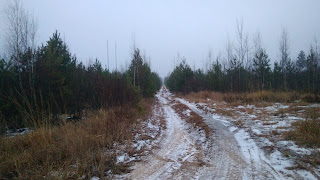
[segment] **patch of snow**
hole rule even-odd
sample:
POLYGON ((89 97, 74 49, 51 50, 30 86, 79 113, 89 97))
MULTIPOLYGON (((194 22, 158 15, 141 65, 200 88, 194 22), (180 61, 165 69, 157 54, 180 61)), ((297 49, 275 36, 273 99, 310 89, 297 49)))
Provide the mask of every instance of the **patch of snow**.
POLYGON ((269 146, 273 146, 275 144, 268 139, 263 137, 262 137, 258 140, 263 143, 263 145, 269 146))
POLYGON ((129 158, 128 157, 127 153, 124 154, 117 157, 117 163, 121 163, 125 161, 125 159, 129 158))
POLYGON ((23 135, 31 132, 34 130, 27 128, 21 128, 19 129, 14 129, 6 131, 5 135, 8 137, 13 137, 19 135, 23 135))
POLYGON ((185 115, 188 117, 190 117, 191 110, 189 109, 186 110, 181 113, 185 115))
MULTIPOLYGON (((272 114, 280 109, 285 109, 291 107, 280 103, 275 103, 274 105, 266 107, 256 107, 253 105, 247 105, 246 107, 254 110, 253 114, 236 110, 245 107, 240 105, 240 106, 233 108, 225 108, 225 110, 236 111, 240 116, 233 119, 232 118, 212 113, 211 116, 215 119, 221 122, 224 126, 228 127, 229 131, 234 134, 237 141, 240 146, 247 163, 253 163, 254 168, 267 169, 267 172, 271 172, 273 177, 277 179, 290 179, 294 177, 298 179, 316 179, 313 174, 308 171, 299 169, 289 170, 288 167, 294 167, 294 159, 284 156, 276 147, 284 147, 277 140, 275 144, 269 140, 273 141, 272 136, 273 130, 280 132, 287 131, 287 129, 282 127, 290 127, 292 122, 299 120, 303 120, 303 118, 286 113, 284 118, 277 116, 272 116, 272 114), (263 147, 267 146, 275 147, 268 155, 264 153, 263 147), (243 127, 237 128, 232 124, 240 119, 244 123, 243 127), (258 135, 253 138, 250 134, 250 129, 254 134, 258 135), (261 117, 267 110, 266 118, 261 117), (259 116, 261 120, 255 118, 259 116)), ((301 148, 294 143, 286 142, 287 144, 286 149, 289 149, 296 153, 303 155, 311 154, 314 150, 313 149, 301 148)), ((210 110, 206 104, 202 103, 201 106, 202 109, 210 110)), ((244 174, 244 179, 251 179, 250 174, 244 174)), ((209 113, 201 110, 198 110, 203 113, 209 113)), ((319 105, 313 105, 317 107, 319 105)))
POLYGON ((157 96, 156 97, 159 99, 162 104, 168 104, 168 103, 167 99, 166 99, 160 95, 160 93, 159 93, 155 95, 157 96))
POLYGON ((303 155, 310 155, 312 153, 312 149, 308 148, 303 148, 296 145, 295 142, 291 141, 280 141, 276 143, 282 146, 286 147, 291 150, 298 154, 303 155))
POLYGON ((239 128, 233 126, 228 129, 230 130, 228 131, 233 132, 239 128))
MULTIPOLYGON (((219 166, 228 165, 228 161, 232 162, 236 159, 240 162, 244 163, 242 167, 236 167, 241 168, 241 176, 229 176, 229 168, 218 169, 214 174, 215 178, 225 179, 228 177, 232 179, 237 179, 234 177, 242 177, 242 179, 316 179, 313 174, 305 170, 295 169, 288 169, 288 167, 294 167, 294 159, 290 157, 286 157, 280 152, 284 146, 289 149, 300 154, 308 154, 313 151, 306 149, 300 148, 293 143, 285 142, 278 142, 280 136, 273 131, 281 132, 287 129, 281 127, 288 127, 294 122, 302 118, 300 118, 287 113, 285 117, 271 116, 280 109, 285 109, 290 107, 279 103, 266 107, 258 107, 251 105, 232 107, 228 107, 223 110, 230 111, 238 111, 237 116, 233 118, 225 116, 215 113, 215 108, 209 108, 206 103, 192 103, 180 98, 175 98, 167 91, 163 88, 157 97, 162 104, 166 115, 167 128, 160 145, 160 150, 154 151, 147 163, 142 163, 142 167, 137 171, 137 175, 135 179, 165 179, 175 177, 178 179, 184 179, 182 173, 189 173, 187 172, 179 172, 184 161, 191 162, 200 151, 195 147, 202 148, 206 153, 213 149, 213 145, 205 146, 209 139, 205 138, 205 131, 194 128, 183 120, 179 116, 171 107, 173 98, 188 106, 192 111, 187 110, 182 113, 187 116, 193 111, 198 114, 204 117, 205 122, 216 131, 212 136, 217 146, 226 144, 231 151, 232 156, 231 159, 226 158, 229 154, 227 148, 216 152, 217 156, 210 154, 209 163, 213 156, 216 158, 223 157, 221 162, 213 163, 219 166), (145 170, 150 174, 141 176, 138 174, 145 170), (242 121, 241 126, 237 127, 233 124, 238 121, 242 121), (243 112, 244 107, 252 110, 243 112), (232 149, 236 152, 234 155, 232 149), (159 167, 157 163, 161 162, 159 167), (240 155, 238 159, 237 153, 240 155)), ((202 166, 196 173, 187 177, 197 179, 212 179, 213 176, 205 176, 212 173, 215 168, 202 166)), ((155 129, 151 123, 147 126, 155 129)), ((137 145, 144 143, 137 141, 137 145)), ((213 107, 217 106, 214 102, 213 107)))
POLYGON ((298 173, 298 174, 305 179, 310 180, 311 180, 315 179, 314 175, 309 172, 309 171, 304 170, 300 170, 296 172, 298 173))
POLYGON ((313 104, 308 107, 320 107, 320 104, 313 104))
MULTIPOLYGON (((185 103, 192 104, 194 103, 189 103, 189 102, 183 99, 179 98, 176 99, 181 100, 185 103)), ((206 106, 208 104, 204 103, 196 103, 201 106, 206 106)))
POLYGON ((255 105, 247 105, 247 108, 254 109, 255 107, 255 105))
POLYGON ((261 135, 261 133, 262 135, 261 130, 256 129, 252 129, 252 132, 257 135, 261 135))
POLYGON ((286 119, 291 120, 297 121, 298 120, 303 120, 303 118, 295 116, 287 116, 286 119))
POLYGON ((258 117, 255 115, 249 114, 248 117, 252 119, 254 119, 258 117))
POLYGON ((93 178, 92 176, 90 180, 100 180, 100 178, 95 176, 93 176, 93 178))
POLYGON ((281 105, 280 104, 279 109, 286 109, 290 107, 287 105, 281 105))
POLYGON ((224 117, 217 114, 213 114, 212 117, 213 118, 219 121, 224 125, 228 127, 229 126, 231 126, 231 123, 225 118, 224 117))
POLYGON ((240 129, 236 134, 235 132, 235 137, 242 151, 243 156, 248 164, 252 164, 257 170, 262 171, 268 169, 268 172, 272 173, 273 177, 277 179, 284 179, 284 175, 283 177, 282 174, 278 173, 278 171, 285 171, 288 164, 287 163, 283 163, 283 161, 279 162, 279 160, 275 161, 275 162, 266 158, 265 154, 262 151, 256 144, 254 140, 250 137, 249 133, 244 130, 245 129, 240 129), (271 168, 274 167, 276 162, 277 164, 277 168, 271 168))
POLYGON ((268 111, 277 111, 278 108, 275 106, 270 106, 263 108, 268 111))
POLYGON ((238 143, 241 148, 243 156, 244 156, 247 163, 250 164, 251 160, 251 156, 253 156, 253 160, 257 161, 259 155, 257 147, 253 140, 254 139, 251 139, 249 134, 243 129, 240 129, 236 134, 235 132, 235 137, 238 142, 238 143))

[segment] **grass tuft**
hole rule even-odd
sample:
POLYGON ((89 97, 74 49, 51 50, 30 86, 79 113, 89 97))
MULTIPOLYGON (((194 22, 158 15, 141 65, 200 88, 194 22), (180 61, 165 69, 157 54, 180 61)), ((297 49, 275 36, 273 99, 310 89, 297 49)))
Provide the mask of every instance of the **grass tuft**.
POLYGON ((306 112, 306 116, 305 120, 297 121, 293 123, 292 122, 292 126, 293 130, 289 131, 284 134, 286 139, 293 140, 297 142, 297 144, 302 146, 319 148, 320 146, 320 121, 319 116, 320 118, 319 112, 319 108, 311 108, 306 112))

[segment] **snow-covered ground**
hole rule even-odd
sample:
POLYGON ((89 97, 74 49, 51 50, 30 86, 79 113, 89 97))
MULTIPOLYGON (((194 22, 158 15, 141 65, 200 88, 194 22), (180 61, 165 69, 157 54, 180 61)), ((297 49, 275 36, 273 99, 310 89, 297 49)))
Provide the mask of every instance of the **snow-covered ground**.
POLYGON ((200 149, 201 144, 206 142, 205 135, 202 133, 199 134, 191 132, 191 126, 181 119, 171 106, 173 105, 171 95, 168 91, 162 89, 157 96, 163 109, 166 122, 166 129, 163 133, 163 136, 159 136, 160 143, 158 144, 158 148, 155 148, 143 161, 139 162, 131 168, 134 170, 121 178, 128 179, 178 179, 176 178, 185 179, 189 179, 197 174, 194 173, 203 165, 206 166, 213 166, 206 162, 202 162, 203 153, 200 149))
MULTIPOLYGON (((164 111, 160 103, 155 103, 152 114, 148 119, 148 120, 141 123, 142 128, 137 128, 133 130, 135 135, 132 143, 118 148, 117 157, 117 164, 125 164, 129 165, 135 162, 143 160, 146 156, 150 154, 150 152, 158 146, 166 128, 165 120, 163 119, 164 111), (129 148, 131 152, 126 152, 129 148)), ((115 176, 112 178, 120 178, 123 176, 115 176)), ((108 172, 109 175, 112 175, 112 172, 108 172)))
MULTIPOLYGON (((216 113, 221 104, 213 103, 209 105, 205 103, 191 103, 183 99, 178 99, 182 102, 187 105, 193 110, 210 117, 221 122, 224 126, 229 128, 229 132, 233 134, 241 148, 241 151, 246 162, 254 164, 255 168, 269 169, 268 172, 270 172, 275 179, 318 179, 320 167, 313 167, 305 164, 307 170, 295 168, 297 166, 296 162, 299 160, 292 155, 309 155, 318 149, 298 147, 293 141, 284 140, 280 133, 284 131, 288 131, 291 123, 300 120, 304 119, 300 116, 287 113, 283 110, 286 109, 290 106, 277 103, 264 107, 257 107, 253 105, 230 107, 227 107, 228 111, 232 111, 234 116, 230 117, 222 114, 216 113)), ((316 105, 310 105, 305 108, 318 106, 316 105)))
MULTIPOLYGON (((191 103, 184 99, 177 98, 164 87, 163 87, 157 95, 159 102, 159 107, 154 113, 161 112, 164 118, 165 124, 159 129, 160 123, 151 123, 160 121, 155 118, 145 123, 146 127, 145 133, 151 138, 140 138, 142 135, 138 133, 134 147, 139 148, 143 147, 147 149, 145 155, 131 167, 132 172, 123 175, 112 177, 119 179, 315 179, 319 178, 319 169, 314 168, 306 170, 295 168, 295 160, 291 157, 284 154, 282 150, 285 147, 300 154, 310 154, 312 150, 299 147, 292 142, 272 138, 268 137, 273 130, 284 131, 289 127, 291 122, 301 119, 297 116, 290 115, 283 113, 279 119, 265 117, 261 114, 267 113, 270 117, 281 109, 285 109, 289 108, 287 105, 277 104, 265 107, 257 107, 253 105, 230 107, 225 107, 224 111, 233 111, 238 115, 232 117, 219 113, 218 107, 219 103, 208 104, 206 103, 191 103), (188 123, 185 118, 192 113, 196 113, 202 117, 204 122, 209 126, 213 133, 207 138, 203 130, 195 128, 190 122, 188 123), (185 110, 180 114, 172 107, 177 103, 182 103, 190 109, 185 110)), ((133 158, 126 154, 118 156, 118 163, 124 162, 133 158)))

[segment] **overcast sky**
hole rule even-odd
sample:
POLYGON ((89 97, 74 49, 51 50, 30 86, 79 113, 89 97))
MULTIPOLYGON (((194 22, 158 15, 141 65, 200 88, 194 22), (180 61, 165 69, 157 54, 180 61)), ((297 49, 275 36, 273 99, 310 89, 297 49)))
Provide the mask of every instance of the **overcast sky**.
MULTIPOLYGON (((39 30, 39 44, 46 42, 55 30, 59 31, 69 47, 71 52, 86 64, 90 58, 98 58, 105 67, 107 63, 107 40, 109 44, 110 69, 115 68, 115 41, 117 45, 118 70, 130 60, 130 49, 132 42, 132 37, 135 36, 137 46, 151 58, 151 67, 164 78, 173 68, 173 60, 178 54, 185 57, 190 65, 202 68, 204 62, 207 58, 210 49, 214 57, 220 52, 224 55, 227 39, 234 40, 237 19, 243 20, 244 29, 249 35, 250 43, 255 33, 259 31, 262 37, 263 45, 272 61, 279 59, 278 52, 279 41, 282 28, 286 28, 289 35, 291 57, 295 59, 300 50, 307 50, 315 37, 320 38, 320 0, 248 0, 220 1, 163 0, 159 1, 151 0, 116 0, 112 1, 100 0, 22 0, 24 7, 38 18, 39 30)), ((0 28, 4 30, 4 9, 9 0, 0 0, 0 28)), ((0 34, 0 44, 3 45, 3 34, 0 34)))

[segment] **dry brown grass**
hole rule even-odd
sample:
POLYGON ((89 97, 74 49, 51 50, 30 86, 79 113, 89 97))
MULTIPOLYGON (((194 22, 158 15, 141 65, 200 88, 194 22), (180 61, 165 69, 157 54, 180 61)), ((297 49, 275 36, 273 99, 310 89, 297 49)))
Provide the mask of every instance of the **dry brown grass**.
POLYGON ((212 133, 212 131, 204 121, 203 118, 196 113, 189 109, 185 104, 179 103, 177 102, 173 107, 178 114, 189 123, 193 125, 195 128, 199 128, 205 131, 206 137, 207 138, 209 138, 212 133), (190 110, 190 116, 188 116, 182 112, 188 111, 186 110, 190 110))
POLYGON ((269 91, 263 90, 265 91, 260 91, 248 93, 225 93, 206 91, 201 91, 196 93, 192 92, 188 94, 184 95, 179 95, 193 102, 204 102, 208 100, 209 99, 215 101, 224 101, 228 103, 234 103, 247 104, 254 103, 273 102, 277 102, 284 103, 293 102, 297 100, 301 100, 305 102, 319 102, 320 97, 318 96, 320 95, 315 95, 306 93, 290 92, 281 92, 269 91))
POLYGON ((272 114, 275 116, 277 116, 283 118, 287 115, 291 115, 291 116, 293 115, 299 117, 301 117, 305 115, 308 108, 309 107, 302 107, 298 105, 295 103, 288 103, 290 104, 286 104, 290 106, 287 108, 281 108, 277 110, 277 111, 272 114))
POLYGON ((314 166, 316 166, 320 165, 320 154, 319 152, 315 152, 310 155, 306 155, 300 158, 301 161, 305 163, 308 163, 314 166))
POLYGON ((272 135, 276 135, 275 136, 282 134, 277 130, 273 130, 271 131, 272 135))
POLYGON ((217 111, 215 111, 216 113, 224 116, 233 117, 237 116, 239 114, 237 112, 228 110, 228 109, 220 107, 214 109, 217 111))
MULTIPOLYGON (((181 97, 193 102, 205 102, 210 109, 215 109, 215 113, 231 117, 237 117, 242 114, 237 113, 239 112, 245 112, 249 114, 254 114, 258 117, 253 120, 262 119, 267 115, 272 117, 272 115, 277 116, 284 118, 288 114, 292 114, 300 118, 304 112, 306 108, 302 107, 311 104, 304 101, 305 97, 311 97, 311 94, 306 94, 295 92, 284 92, 264 91, 260 91, 248 93, 222 93, 205 91, 201 91, 197 93, 191 93, 184 95, 180 95, 181 97), (263 112, 256 114, 253 109, 245 107, 243 108, 238 108, 237 111, 231 111, 229 110, 240 105, 244 105, 248 104, 253 105, 258 108, 262 108, 274 105, 275 101, 287 105, 291 106, 288 108, 280 109, 276 112, 272 114, 263 109, 259 110, 263 112), (214 103, 214 105, 211 104, 214 103)), ((202 110, 207 111, 206 108, 202 110)))
POLYGON ((266 151, 266 152, 270 154, 274 152, 275 148, 275 146, 269 145, 267 146, 262 146, 262 149, 266 151))
POLYGON ((208 100, 209 99, 215 101, 222 101, 223 94, 218 92, 208 91, 200 91, 196 93, 194 92, 192 92, 188 94, 184 95, 179 95, 186 99, 193 102, 204 102, 208 100))
POLYGON ((283 103, 288 102, 293 102, 300 99, 300 94, 295 92, 283 92, 263 91, 256 91, 258 92, 246 93, 225 93, 223 96, 223 100, 229 103, 234 102, 239 102, 247 104, 257 102, 279 102, 283 103))
POLYGON ((261 123, 265 126, 268 126, 277 124, 277 122, 269 121, 263 121, 263 123, 261 123))
POLYGON ((233 123, 238 127, 243 127, 244 126, 244 122, 242 120, 238 120, 233 123))
MULTIPOLYGON (((119 107, 107 110, 89 111, 87 118, 78 122, 69 122, 58 126, 46 128, 38 128, 33 132, 25 135, 17 136, 12 138, 0 137, 0 179, 77 179, 81 177, 89 178, 92 176, 104 177, 106 171, 111 170, 115 173, 119 173, 127 171, 126 165, 116 164, 115 144, 122 144, 129 143, 132 139, 132 129, 139 126, 137 119, 142 119, 146 117, 148 113, 143 113, 137 108, 126 106, 128 107, 119 107)), ((145 108, 145 112, 150 112, 152 101, 148 100, 140 104, 145 108)))
POLYGON ((315 147, 319 148, 320 146, 320 116, 319 112, 320 108, 311 108, 307 110, 305 120, 297 121, 293 123, 292 124, 292 129, 294 130, 289 131, 284 134, 285 138, 296 141, 298 145, 300 145, 310 147, 315 147))

